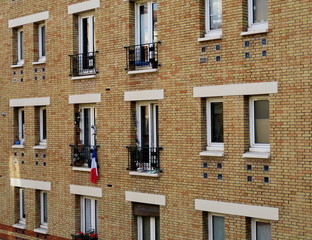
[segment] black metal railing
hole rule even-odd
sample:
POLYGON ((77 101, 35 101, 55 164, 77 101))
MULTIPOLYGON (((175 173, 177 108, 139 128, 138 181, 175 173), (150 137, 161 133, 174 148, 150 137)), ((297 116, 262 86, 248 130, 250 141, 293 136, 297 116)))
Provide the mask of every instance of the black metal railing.
POLYGON ((132 71, 133 70, 138 70, 146 68, 158 68, 159 64, 158 63, 158 45, 162 42, 154 42, 156 43, 151 43, 136 45, 124 47, 126 50, 126 70, 132 71))
POLYGON ((128 170, 132 171, 145 172, 154 172, 152 173, 160 172, 160 151, 164 149, 157 147, 145 147, 127 146, 128 152, 128 170))
POLYGON ((88 75, 95 74, 97 73, 96 68, 96 54, 98 51, 94 52, 90 52, 82 53, 77 54, 69 55, 70 59, 70 76, 75 76, 88 75))
POLYGON ((79 145, 70 145, 71 149, 71 166, 82 167, 89 167, 90 169, 91 165, 92 156, 94 149, 94 147, 88 146, 86 146, 82 144, 77 144, 79 145))

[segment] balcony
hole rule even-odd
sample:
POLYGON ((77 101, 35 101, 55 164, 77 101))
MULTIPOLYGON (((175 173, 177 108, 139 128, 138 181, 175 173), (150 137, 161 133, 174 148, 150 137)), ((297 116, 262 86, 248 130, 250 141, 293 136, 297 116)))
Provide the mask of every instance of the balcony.
POLYGON ((78 167, 80 167, 91 168, 92 152, 93 154, 94 147, 92 146, 86 146, 82 144, 77 144, 79 145, 70 145, 71 149, 71 166, 78 167))
POLYGON ((154 42, 156 43, 151 43, 136 45, 125 47, 126 51, 126 66, 125 70, 131 71, 140 70, 153 69, 157 69, 159 65, 158 62, 158 46, 161 42, 154 42))
POLYGON ((90 52, 82 53, 71 55, 69 55, 70 59, 70 76, 75 77, 79 76, 92 75, 93 75, 99 72, 96 71, 96 53, 98 53, 98 51, 94 52, 90 52))
POLYGON ((128 152, 128 166, 127 170, 134 171, 141 173, 152 173, 150 174, 162 172, 160 170, 160 151, 164 149, 158 147, 156 148, 149 147, 145 147, 127 146, 128 152))

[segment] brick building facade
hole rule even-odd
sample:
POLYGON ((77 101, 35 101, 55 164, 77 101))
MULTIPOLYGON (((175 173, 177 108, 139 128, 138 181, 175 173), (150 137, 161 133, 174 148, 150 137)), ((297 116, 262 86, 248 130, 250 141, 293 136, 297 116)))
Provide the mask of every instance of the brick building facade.
POLYGON ((60 240, 71 239, 76 232, 96 232, 101 239, 169 239, 245 239, 258 240, 281 239, 312 239, 311 71, 311 46, 312 6, 310 0, 255 0, 181 0, 133 1, 127 0, 89 1, 67 0, 61 1, 7 0, 1 2, 0 17, 1 65, 0 112, 1 129, 0 154, 0 240, 41 239, 60 240), (90 182, 90 167, 96 151, 99 177, 96 184, 90 182))

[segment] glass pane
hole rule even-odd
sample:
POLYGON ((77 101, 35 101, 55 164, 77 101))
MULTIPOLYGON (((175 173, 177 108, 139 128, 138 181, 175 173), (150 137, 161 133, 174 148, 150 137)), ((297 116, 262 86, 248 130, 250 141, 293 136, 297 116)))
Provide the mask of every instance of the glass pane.
POLYGON ((89 38, 88 40, 89 31, 88 33, 89 27, 88 18, 83 18, 82 21, 82 49, 83 53, 87 53, 88 52, 89 44, 89 38))
POLYGON ((92 216, 91 213, 91 199, 84 199, 85 205, 84 214, 85 220, 84 218, 85 226, 85 232, 91 231, 92 230, 91 217, 92 216))
POLYGON ((269 101, 267 100, 260 100, 254 102, 255 126, 255 143, 269 143, 269 101))
POLYGON ((159 217, 155 217, 155 224, 156 234, 155 232, 156 236, 155 239, 158 240, 160 240, 160 221, 159 217))
POLYGON ((45 42, 45 26, 42 26, 41 29, 41 55, 44 56, 46 55, 45 42))
POLYGON ((46 109, 43 109, 42 112, 42 139, 46 139, 46 109))
POLYGON ((223 141, 223 103, 221 102, 212 102, 211 105, 211 141, 214 142, 218 142, 222 143, 223 141))
POLYGON ((267 21, 268 13, 268 1, 266 0, 253 0, 253 21, 254 23, 267 21))
POLYGON ((21 127, 20 132, 21 130, 21 136, 23 140, 24 138, 25 124, 25 119, 24 110, 21 110, 21 127))
POLYGON ((42 221, 46 223, 47 221, 48 223, 48 216, 47 201, 47 193, 43 193, 42 195, 43 199, 43 207, 42 205, 43 209, 43 217, 42 221))
POLYGON ((142 226, 143 232, 143 240, 149 240, 151 239, 150 224, 150 217, 142 217, 143 227, 142 226))
POLYGON ((83 120, 84 118, 83 127, 83 144, 86 146, 90 146, 91 144, 91 134, 90 136, 91 129, 90 114, 90 110, 89 108, 85 108, 84 110, 83 108, 83 120))
POLYGON ((153 3, 152 6, 153 13, 151 14, 153 14, 152 18, 153 28, 153 42, 157 42, 158 40, 158 29, 157 24, 158 16, 157 18, 158 11, 158 7, 157 3, 153 3))
POLYGON ((23 54, 23 31, 20 31, 19 34, 19 43, 20 51, 19 49, 20 55, 20 59, 19 57, 20 60, 24 59, 23 54))
POLYGON ((224 217, 218 216, 212 216, 213 226, 213 240, 224 240, 225 238, 225 234, 224 221, 224 217))
POLYGON ((140 107, 141 113, 141 147, 149 147, 149 110, 148 106, 142 106, 140 107))
POLYGON ((140 44, 148 43, 149 39, 148 41, 148 8, 147 4, 146 4, 139 6, 140 10, 140 20, 139 18, 140 24, 140 44))
POLYGON ((219 29, 222 27, 222 0, 210 0, 210 30, 219 29))
POLYGON ((98 217, 98 211, 97 206, 97 202, 95 199, 95 226, 94 229, 96 234, 98 231, 97 227, 98 223, 97 225, 98 217))
POLYGON ((259 240, 271 240, 271 224, 269 223, 257 222, 256 225, 256 239, 259 240))

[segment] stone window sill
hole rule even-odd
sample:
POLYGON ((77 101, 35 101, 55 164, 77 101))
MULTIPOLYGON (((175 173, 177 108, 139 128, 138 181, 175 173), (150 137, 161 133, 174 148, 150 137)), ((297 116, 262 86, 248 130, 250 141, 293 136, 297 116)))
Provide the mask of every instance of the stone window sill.
POLYGON ((158 68, 154 68, 152 69, 144 69, 140 70, 128 71, 128 73, 129 75, 138 74, 151 73, 159 71, 156 69, 158 68))
POLYGON ((220 34, 213 34, 209 35, 209 34, 202 38, 198 38, 198 41, 201 42, 210 41, 215 40, 222 39, 222 33, 218 33, 220 34))
POLYGON ((17 223, 12 225, 14 226, 12 227, 22 229, 26 229, 26 225, 21 223, 17 223))
POLYGON ((76 171, 91 172, 91 168, 85 167, 73 167, 72 170, 76 171))
POLYGON ((85 75, 87 76, 82 76, 72 77, 71 80, 79 80, 88 79, 92 79, 96 77, 96 75, 85 75))
POLYGON ((34 232, 42 234, 46 234, 45 235, 48 233, 48 229, 46 228, 37 228, 33 230, 35 231, 34 232))
POLYGON ((224 155, 224 151, 219 151, 205 150, 207 151, 203 151, 198 154, 201 156, 208 156, 223 157, 224 155))
POLYGON ((13 145, 12 148, 15 149, 23 149, 26 147, 24 145, 20 144, 18 145, 13 145))
POLYGON ((11 65, 11 68, 19 68, 24 66, 24 64, 18 64, 14 65, 11 65))
POLYGON ((159 173, 153 173, 143 172, 131 171, 130 170, 129 175, 137 176, 152 177, 159 177, 159 173))
POLYGON ((270 153, 268 152, 248 152, 244 153, 242 157, 245 158, 252 158, 265 159, 269 159, 270 157, 270 153))
POLYGON ((33 146, 33 149, 43 150, 47 149, 47 145, 35 145, 37 146, 33 146))
POLYGON ((249 30, 245 32, 241 32, 241 36, 254 35, 258 34, 267 33, 268 31, 268 29, 266 28, 262 28, 264 29, 255 29, 249 30))

